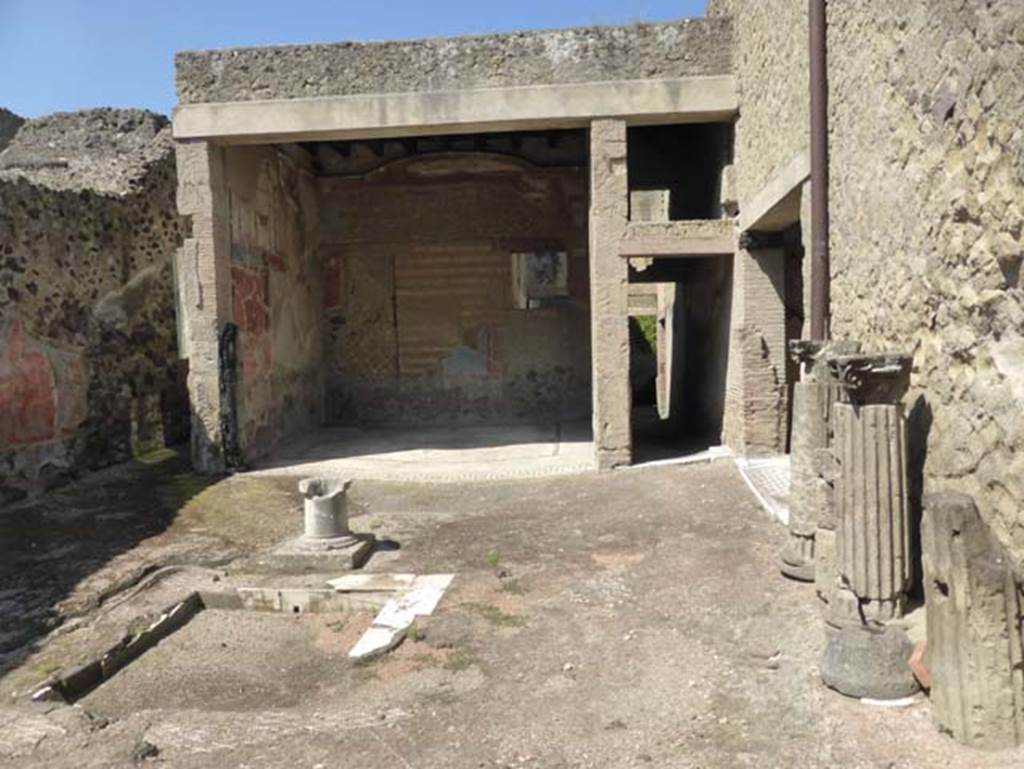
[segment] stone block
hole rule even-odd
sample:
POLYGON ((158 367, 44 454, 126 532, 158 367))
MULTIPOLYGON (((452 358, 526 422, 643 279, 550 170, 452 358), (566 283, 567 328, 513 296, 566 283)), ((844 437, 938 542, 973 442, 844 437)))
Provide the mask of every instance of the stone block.
POLYGON ((1021 590, 1006 554, 985 526, 971 497, 953 492, 928 495, 922 525, 922 539, 927 618, 927 647, 925 662, 933 680, 931 692, 934 720, 958 741, 978 748, 999 749, 1019 745, 1024 739, 1024 658, 1021 635, 1021 590))
POLYGON ((664 189, 654 189, 650 190, 631 190, 629 194, 630 208, 629 217, 631 221, 640 222, 664 222, 669 221, 670 202, 670 190, 664 189))
POLYGON ((914 646, 903 630, 895 626, 849 625, 839 630, 828 642, 821 668, 821 676, 826 685, 850 697, 891 700, 910 696, 918 691, 919 687, 909 665, 914 646))

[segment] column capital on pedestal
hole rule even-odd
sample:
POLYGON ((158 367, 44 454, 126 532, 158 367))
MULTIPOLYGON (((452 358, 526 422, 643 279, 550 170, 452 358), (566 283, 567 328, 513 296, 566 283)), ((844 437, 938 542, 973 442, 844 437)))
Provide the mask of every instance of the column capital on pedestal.
POLYGON ((900 352, 885 352, 887 353, 828 354, 826 359, 829 375, 841 389, 841 401, 857 405, 882 404, 898 404, 909 388, 912 354, 900 352))

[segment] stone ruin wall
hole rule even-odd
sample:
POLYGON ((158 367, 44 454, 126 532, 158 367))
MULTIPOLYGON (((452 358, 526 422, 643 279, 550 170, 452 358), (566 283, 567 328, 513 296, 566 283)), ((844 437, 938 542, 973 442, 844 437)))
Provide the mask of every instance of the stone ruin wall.
POLYGON ((4 150, 13 139, 18 130, 25 122, 23 118, 4 108, 0 107, 0 153, 4 150))
POLYGON ((314 177, 298 158, 274 146, 229 148, 225 150, 230 246, 231 302, 234 323, 238 326, 238 432, 244 460, 251 460, 270 452, 283 437, 322 421, 322 314, 320 269, 317 257, 317 198, 314 177))
POLYGON ((455 90, 476 88, 730 74, 732 70, 731 21, 722 18, 610 27, 594 27, 549 31, 377 43, 352 42, 316 45, 286 46, 183 52, 176 56, 177 93, 180 104, 318 97, 335 95, 455 90))
POLYGON ((741 208, 799 153, 807 151, 809 140, 808 10, 806 0, 710 0, 707 13, 711 17, 728 17, 732 19, 735 43, 734 64, 741 107, 735 129, 735 156, 736 192, 741 208))
POLYGON ((321 179, 322 245, 325 272, 328 418, 363 423, 462 423, 584 419, 590 417, 589 290, 586 233, 586 175, 580 167, 542 167, 508 156, 479 153, 440 153, 394 162, 363 176, 321 179), (516 309, 513 305, 512 254, 541 250, 564 251, 567 255, 568 295, 539 309, 516 309))
MULTIPOLYGON (((799 157, 806 154, 809 143, 807 21, 807 0, 709 0, 708 16, 732 19, 735 48, 733 56, 740 106, 734 129, 733 190, 740 214, 799 157)), ((725 441, 742 453, 775 453, 785 450, 787 410, 787 358, 784 345, 791 331, 785 318, 777 310, 779 303, 800 304, 789 286, 795 264, 782 252, 737 252, 733 275, 738 289, 733 300, 725 430, 725 441)))
POLYGON ((0 160, 0 505, 22 498, 84 472, 122 461, 150 449, 187 438, 188 410, 183 374, 177 359, 171 257, 182 236, 182 223, 176 212, 173 150, 165 118, 139 111, 96 110, 28 121, 0 160))
POLYGON ((1024 8, 1019 2, 975 3, 908 0, 897 4, 830 2, 832 325, 834 338, 861 340, 869 350, 904 349, 914 354, 913 388, 907 400, 911 412, 911 479, 916 491, 954 490, 974 495, 982 515, 1021 567, 1024 563, 1024 292, 1020 279, 1024 222, 1024 8))

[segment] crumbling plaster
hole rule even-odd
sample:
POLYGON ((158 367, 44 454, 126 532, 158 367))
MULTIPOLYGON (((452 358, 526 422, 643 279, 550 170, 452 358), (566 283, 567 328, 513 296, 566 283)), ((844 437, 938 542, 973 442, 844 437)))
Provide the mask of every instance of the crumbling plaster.
POLYGON ((331 419, 363 423, 415 423, 584 419, 589 416, 590 366, 586 228, 586 173, 578 166, 544 168, 514 157, 483 153, 437 153, 395 161, 364 176, 326 177, 320 180, 326 321, 327 406, 331 419), (515 252, 564 251, 567 255, 569 294, 538 309, 516 309, 513 304, 512 263, 515 252))
POLYGON ((149 449, 184 440, 187 434, 188 406, 176 346, 172 256, 183 235, 183 223, 174 206, 176 182, 169 127, 164 117, 136 110, 94 110, 50 116, 25 123, 0 159, 0 503, 35 493, 86 471, 122 461, 149 449))
POLYGON ((944 3, 912 0, 897 4, 829 3, 832 247, 832 335, 862 342, 867 349, 903 348, 914 353, 911 406, 911 472, 916 493, 925 490, 954 490, 974 495, 981 513, 1020 565, 1024 565, 1024 345, 1024 293, 1020 281, 1024 219, 1024 79, 1024 5, 1017 3, 944 3))
POLYGON ((238 327, 238 435, 243 457, 248 461, 270 452, 281 438, 322 421, 322 316, 320 267, 318 259, 318 202, 314 176, 298 156, 270 147, 227 148, 224 153, 229 229, 232 319, 238 327))

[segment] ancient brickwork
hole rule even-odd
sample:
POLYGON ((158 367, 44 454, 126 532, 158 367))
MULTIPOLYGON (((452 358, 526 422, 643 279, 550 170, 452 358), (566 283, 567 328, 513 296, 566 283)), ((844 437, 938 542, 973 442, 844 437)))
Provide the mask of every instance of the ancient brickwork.
POLYGON ((184 368, 178 362, 171 258, 182 237, 183 227, 174 205, 176 178, 169 130, 163 117, 139 111, 97 110, 28 121, 0 158, 0 503, 40 491, 81 472, 125 460, 143 451, 186 439, 189 409, 183 389, 184 368))
POLYGON ((732 69, 731 22, 727 19, 695 19, 668 23, 571 29, 456 38, 377 43, 352 42, 321 45, 286 46, 178 53, 176 60, 177 87, 180 104, 381 93, 452 90, 474 88, 730 74, 732 69))
POLYGON ((833 336, 863 341, 866 349, 903 348, 914 353, 910 419, 910 460, 912 469, 922 466, 925 489, 954 489, 974 496, 981 514, 1019 565, 1024 564, 1024 420, 1024 293, 1020 281, 1024 228, 1024 136, 1020 115, 1024 114, 1024 5, 1016 2, 952 3, 911 0, 901 3, 829 3, 833 336))
POLYGON ((741 210, 783 168, 798 154, 807 151, 809 131, 808 29, 806 0, 709 0, 708 16, 732 18, 735 44, 734 66, 742 109, 736 123, 735 154, 737 192, 741 210))
POLYGON ((744 454, 772 454, 784 451, 786 431, 786 337, 784 304, 785 254, 780 248, 751 251, 740 249, 734 257, 733 286, 723 440, 733 449, 744 454))

